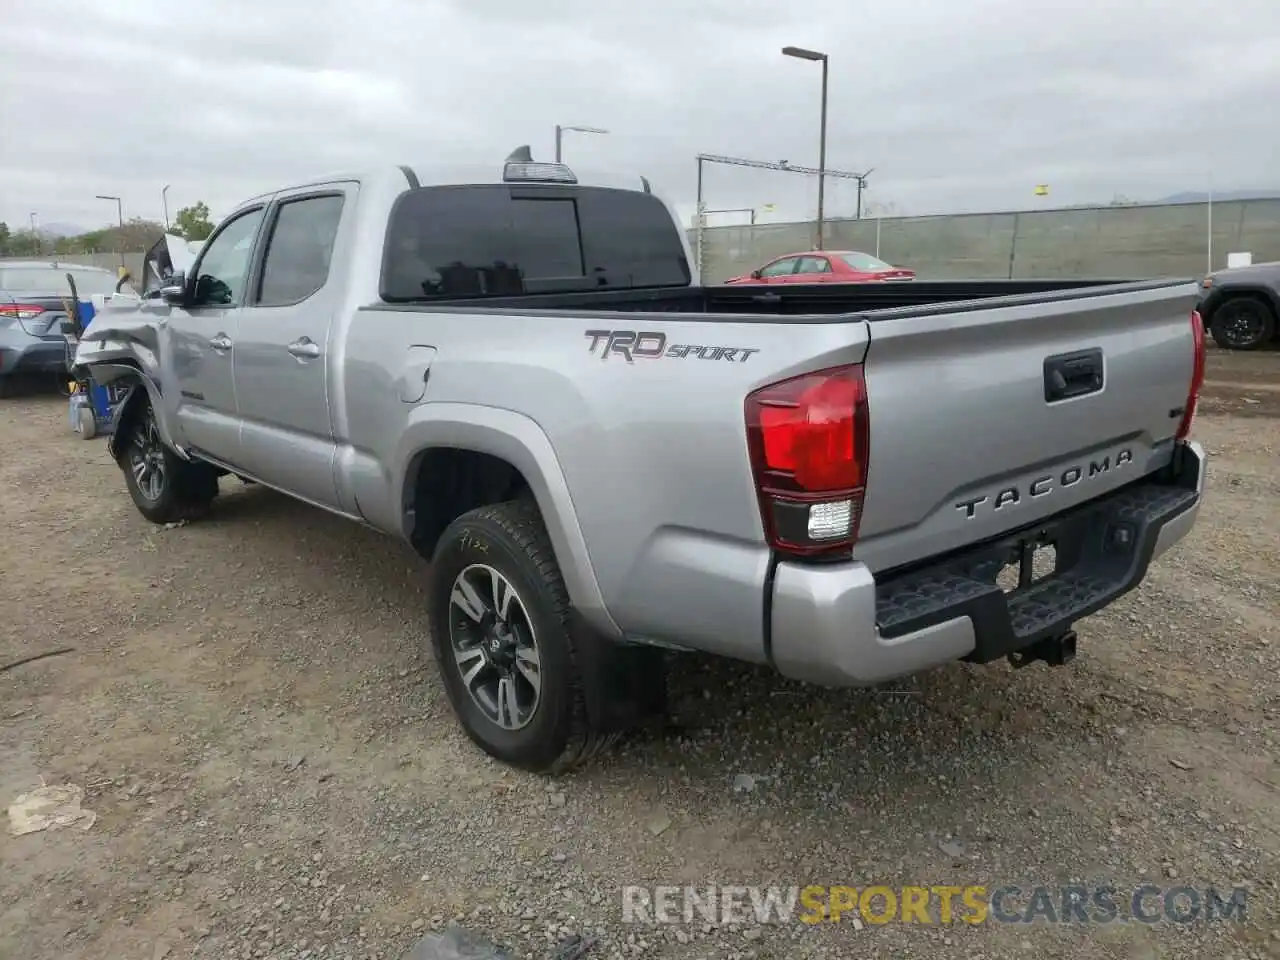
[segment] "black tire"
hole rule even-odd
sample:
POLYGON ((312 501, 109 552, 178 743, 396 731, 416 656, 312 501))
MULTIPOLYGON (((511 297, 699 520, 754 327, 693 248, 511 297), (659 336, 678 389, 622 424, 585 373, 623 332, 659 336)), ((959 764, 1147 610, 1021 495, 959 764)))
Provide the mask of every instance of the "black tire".
POLYGON ((1214 310, 1210 323, 1210 333, 1217 344, 1224 349, 1248 351, 1258 349, 1271 340, 1276 331, 1276 317, 1271 305, 1261 299, 1250 296, 1238 296, 1227 300, 1214 310))
MULTIPOLYGON (((583 764, 616 738, 593 732, 587 718, 576 655, 568 627, 569 600, 537 505, 526 499, 477 508, 456 519, 443 533, 433 556, 430 589, 431 642, 449 699, 466 733, 482 750, 505 763, 537 773, 558 774, 583 764), (527 619, 539 665, 539 687, 526 724, 518 729, 504 728, 471 693, 463 677, 463 667, 455 653, 455 640, 469 654, 486 644, 472 644, 467 634, 485 635, 452 600, 458 578, 488 569, 499 573, 514 591, 518 604, 509 608, 509 624, 501 628, 509 638, 526 633, 518 625, 527 619)), ((500 675, 502 668, 485 652, 485 669, 500 675)), ((510 684, 518 681, 513 657, 510 684)))
POLYGON ((129 435, 120 439, 118 464, 124 473, 128 491, 139 512, 151 522, 161 524, 197 519, 205 514, 218 492, 217 476, 212 467, 184 460, 164 444, 160 437, 153 411, 149 403, 124 425, 129 435), (147 470, 140 468, 139 460, 146 461, 147 470))

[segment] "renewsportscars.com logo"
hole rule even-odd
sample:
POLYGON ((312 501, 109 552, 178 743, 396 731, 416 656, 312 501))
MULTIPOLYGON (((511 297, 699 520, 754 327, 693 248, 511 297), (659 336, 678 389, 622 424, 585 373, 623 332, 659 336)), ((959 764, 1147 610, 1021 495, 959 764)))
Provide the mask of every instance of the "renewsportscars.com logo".
POLYGON ((943 886, 751 886, 655 887, 627 886, 622 888, 624 923, 661 924, 708 922, 720 925, 737 923, 782 924, 794 922, 813 924, 837 922, 942 924, 963 923, 974 925, 989 923, 1105 924, 1114 922, 1177 923, 1247 919, 1248 889, 1181 886, 1167 888, 1146 884, 1125 891, 1113 886, 943 886))

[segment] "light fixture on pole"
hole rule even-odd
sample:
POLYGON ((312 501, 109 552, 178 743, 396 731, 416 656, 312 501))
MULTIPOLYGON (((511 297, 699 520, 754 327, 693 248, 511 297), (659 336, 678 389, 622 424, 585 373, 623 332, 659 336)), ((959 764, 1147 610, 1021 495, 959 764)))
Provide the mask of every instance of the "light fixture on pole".
POLYGON ((857 183, 857 193, 855 219, 859 221, 862 217, 862 208, 863 210, 862 197, 865 188, 867 179, 875 168, 871 168, 856 177, 857 183))
POLYGON ((816 249, 823 250, 824 226, 824 204, 826 133, 827 129, 828 72, 829 62, 828 54, 793 46, 782 47, 782 55, 821 63, 822 69, 818 188, 817 231, 816 249))
POLYGON ((116 202, 118 215, 118 225, 120 229, 120 233, 117 239, 117 245, 120 258, 120 264, 122 268, 125 266, 124 259, 123 244, 124 240, 123 233, 122 199, 118 196, 106 195, 96 195, 96 198, 116 202))
POLYGON ((564 126, 556 124, 555 129, 555 162, 560 163, 562 159, 562 141, 564 132, 578 132, 603 135, 608 134, 608 130, 596 127, 576 125, 568 125, 564 126))
POLYGON ((162 189, 162 201, 164 213, 164 220, 166 232, 169 230, 170 223, 169 218, 169 212, 167 202, 167 193, 171 186, 167 184, 162 189))

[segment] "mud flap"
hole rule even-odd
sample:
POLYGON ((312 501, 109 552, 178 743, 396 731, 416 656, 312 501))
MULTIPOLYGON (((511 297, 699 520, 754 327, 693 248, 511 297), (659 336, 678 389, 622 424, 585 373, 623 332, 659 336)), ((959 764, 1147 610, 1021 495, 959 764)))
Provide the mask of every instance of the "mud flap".
POLYGON ((601 636, 574 610, 570 610, 569 630, 575 650, 587 715, 592 729, 603 733, 626 731, 665 714, 667 702, 664 651, 657 647, 623 644, 601 636))

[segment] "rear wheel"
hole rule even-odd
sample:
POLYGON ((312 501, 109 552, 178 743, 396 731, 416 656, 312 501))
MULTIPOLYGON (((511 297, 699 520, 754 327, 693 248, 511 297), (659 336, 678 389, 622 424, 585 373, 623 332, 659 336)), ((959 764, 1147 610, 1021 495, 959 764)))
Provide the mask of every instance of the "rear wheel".
POLYGON ((206 465, 185 461, 164 444, 152 408, 148 404, 129 424, 130 433, 121 445, 119 459, 130 495, 140 513, 153 523, 166 523, 195 518, 205 513, 218 492, 216 472, 206 465))
POLYGON ((1225 349, 1240 350, 1255 350, 1271 340, 1276 328, 1275 314, 1268 303, 1253 297, 1236 297, 1223 302, 1213 313, 1210 325, 1210 332, 1217 344, 1225 349))
POLYGON ((467 735, 485 752, 509 764, 538 772, 558 773, 582 763, 614 738, 593 733, 587 718, 575 652, 567 626, 568 598, 541 518, 534 503, 522 500, 478 508, 459 517, 443 532, 432 561, 430 600, 431 641, 449 699, 467 735))

